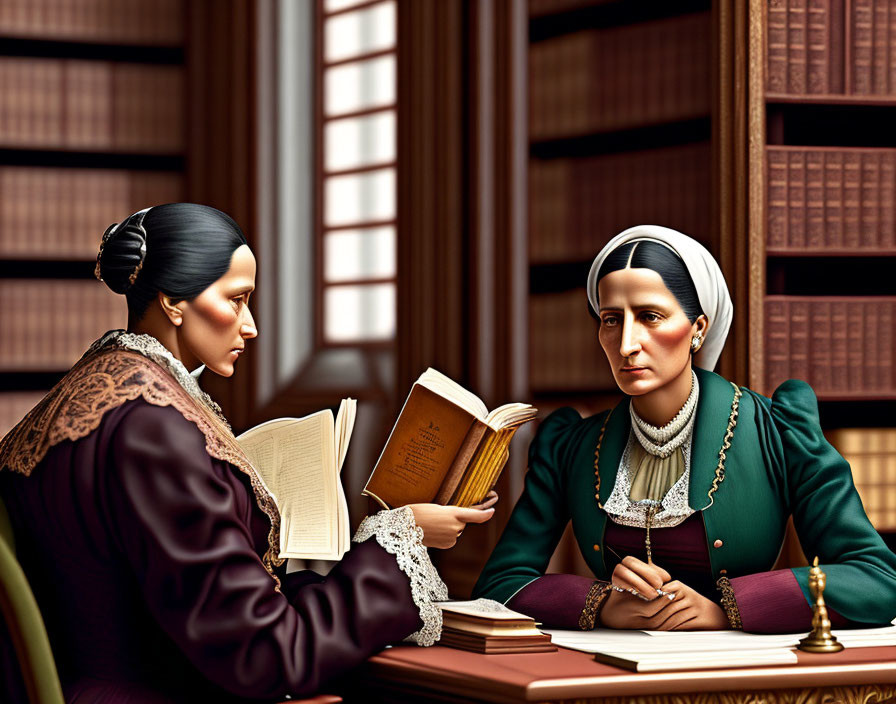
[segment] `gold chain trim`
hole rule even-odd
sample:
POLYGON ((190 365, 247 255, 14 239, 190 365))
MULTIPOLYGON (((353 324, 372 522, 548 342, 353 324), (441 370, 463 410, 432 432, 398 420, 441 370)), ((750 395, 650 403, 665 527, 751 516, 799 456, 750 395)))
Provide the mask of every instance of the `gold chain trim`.
POLYGON ((732 629, 742 630, 743 627, 733 588, 727 576, 722 576, 717 580, 716 585, 722 596, 720 602, 732 629))
POLYGON ((612 415, 613 409, 611 409, 608 413, 603 423, 596 446, 594 463, 595 477, 595 498, 598 504, 598 507, 602 509, 603 505, 600 500, 599 492, 601 483, 599 469, 599 460, 600 450, 602 442, 610 416, 612 415))
POLYGON ((579 618, 578 623, 580 629, 585 631, 594 629, 601 610, 611 590, 611 584, 601 581, 595 581, 592 585, 586 597, 585 605, 579 618))
POLYGON ((715 475, 708 493, 708 497, 710 502, 704 509, 711 507, 714 502, 714 494, 724 480, 725 476, 725 470, 726 452, 730 447, 737 421, 739 410, 739 401, 743 393, 738 386, 732 382, 729 382, 734 389, 734 396, 725 435, 719 453, 719 460, 715 471, 715 475))

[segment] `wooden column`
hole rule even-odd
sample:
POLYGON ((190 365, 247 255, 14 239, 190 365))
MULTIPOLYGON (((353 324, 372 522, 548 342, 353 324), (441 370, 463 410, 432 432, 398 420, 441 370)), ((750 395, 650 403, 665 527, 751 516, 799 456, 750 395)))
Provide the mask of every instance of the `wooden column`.
POLYGON ((714 41, 713 184, 713 248, 727 281, 734 307, 734 318, 718 370, 724 377, 761 390, 762 299, 765 285, 765 274, 762 257, 764 253, 762 151, 764 132, 762 61, 762 0, 717 0, 713 4, 714 41))
MULTIPOLYGON (((527 397, 527 288, 525 205, 527 147, 525 113, 527 25, 526 6, 522 0, 416 2, 399 0, 398 23, 398 354, 396 395, 403 400, 416 377, 429 365, 440 369, 480 395, 489 407, 527 397)), ((488 556, 515 498, 510 486, 519 485, 524 466, 525 447, 516 446, 499 488, 503 498, 498 516, 486 526, 470 526, 455 549, 438 555, 440 569, 454 595, 466 597, 488 556)))
MULTIPOLYGON (((190 201, 209 205, 228 213, 241 226, 252 246, 255 217, 255 84, 255 0, 192 0, 187 4, 188 14, 186 47, 188 124, 187 145, 187 197, 190 201)), ((222 380, 211 373, 203 376, 202 384, 219 402, 236 430, 246 426, 251 409, 252 366, 247 358, 237 368, 234 377, 222 380)))

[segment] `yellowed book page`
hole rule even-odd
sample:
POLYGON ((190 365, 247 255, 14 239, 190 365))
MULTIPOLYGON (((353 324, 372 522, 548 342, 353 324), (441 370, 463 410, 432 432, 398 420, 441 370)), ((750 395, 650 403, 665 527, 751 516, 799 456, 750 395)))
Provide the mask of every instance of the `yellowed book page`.
POLYGON ((316 559, 338 559, 335 555, 338 551, 338 509, 334 511, 338 500, 333 418, 329 410, 308 417, 291 429, 289 435, 280 438, 277 449, 277 483, 281 504, 281 557, 316 559))

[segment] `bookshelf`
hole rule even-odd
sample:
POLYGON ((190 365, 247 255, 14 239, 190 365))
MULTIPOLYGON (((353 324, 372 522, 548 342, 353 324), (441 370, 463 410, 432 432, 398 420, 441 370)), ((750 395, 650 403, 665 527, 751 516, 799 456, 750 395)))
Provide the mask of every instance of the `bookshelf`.
POLYGON ((751 285, 750 385, 768 394, 786 377, 808 380, 818 394, 822 422, 829 439, 851 463, 856 484, 872 522, 891 544, 896 530, 896 423, 891 407, 896 397, 896 341, 894 337, 896 290, 891 272, 896 260, 896 144, 891 128, 896 104, 896 13, 891 2, 864 0, 751 0, 749 33, 762 41, 751 44, 748 78, 757 110, 750 112, 748 130, 755 140, 749 159, 749 182, 761 197, 753 200, 749 234, 750 260, 763 274, 751 285))
POLYGON ((712 205, 706 194, 711 192, 712 24, 710 2, 659 3, 587 2, 580 0, 529 0, 529 147, 528 228, 530 277, 529 330, 529 380, 532 397, 542 412, 567 404, 589 412, 613 403, 619 394, 596 338, 596 328, 588 313, 584 284, 592 258, 613 235, 634 224, 655 223, 675 227, 710 245, 712 205))
POLYGON ((5 433, 78 358, 90 342, 105 330, 126 325, 126 303, 92 278, 99 238, 109 224, 142 207, 185 199, 187 135, 185 41, 187 5, 181 0, 132 0, 115 4, 100 0, 9 0, 0 5, 0 294, 4 300, 4 313, 0 320, 0 434, 5 433))

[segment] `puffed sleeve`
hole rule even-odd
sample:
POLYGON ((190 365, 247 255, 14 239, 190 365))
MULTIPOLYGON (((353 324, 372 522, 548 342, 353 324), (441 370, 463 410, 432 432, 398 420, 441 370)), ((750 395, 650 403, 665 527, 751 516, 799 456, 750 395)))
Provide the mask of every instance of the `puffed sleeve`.
MULTIPOLYGON (((826 604, 847 621, 857 624, 889 624, 896 615, 896 555, 890 551, 868 520, 853 482, 849 464, 826 440, 821 430, 816 397, 810 386, 802 381, 788 380, 778 388, 771 399, 771 415, 780 440, 780 454, 787 472, 785 480, 796 530, 804 552, 811 559, 817 555, 828 580, 824 596, 826 604)), ((766 609, 789 590, 800 595, 801 603, 797 605, 804 613, 812 600, 808 585, 808 567, 743 577, 731 581, 746 630, 749 622, 758 619, 764 603, 766 609)))
POLYGON ((275 590, 275 584, 254 550, 247 522, 241 519, 233 482, 225 474, 235 470, 208 457, 203 435, 174 409, 157 407, 137 402, 115 431, 110 443, 108 481, 110 519, 148 608, 162 628, 203 675, 222 688, 245 698, 272 698, 313 693, 389 643, 401 640, 420 627, 419 611, 413 600, 408 579, 391 555, 372 539, 353 548, 325 579, 313 580, 291 591, 290 599, 275 590))
POLYGON ((566 458, 574 428, 582 421, 579 414, 572 408, 562 408, 543 421, 530 447, 529 464, 523 492, 512 513, 507 524, 474 589, 474 597, 484 597, 507 603, 519 593, 520 601, 514 600, 512 606, 546 624, 558 626, 575 627, 569 620, 576 621, 583 608, 586 595, 593 581, 573 575, 551 575, 543 577, 549 561, 570 518, 566 494, 567 469, 566 458), (546 595, 563 596, 557 599, 547 599, 546 595))

